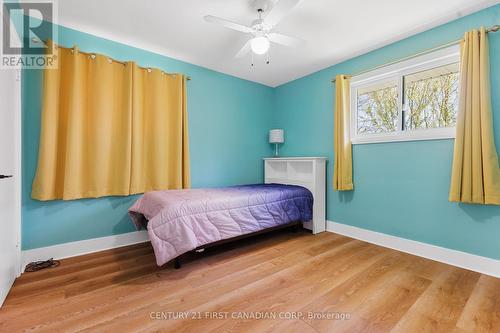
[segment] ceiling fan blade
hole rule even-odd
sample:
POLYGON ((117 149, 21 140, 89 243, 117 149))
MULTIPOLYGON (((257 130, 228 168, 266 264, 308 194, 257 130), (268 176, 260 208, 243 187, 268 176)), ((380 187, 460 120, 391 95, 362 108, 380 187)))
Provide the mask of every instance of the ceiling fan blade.
POLYGON ((305 41, 296 38, 277 33, 270 33, 268 36, 269 40, 274 43, 286 46, 292 47, 296 47, 301 45, 305 41))
POLYGON ((251 40, 248 40, 244 45, 238 52, 235 56, 237 58, 241 58, 243 57, 250 51, 251 47, 251 40))
POLYGON ((301 0, 279 0, 275 5, 265 17, 264 20, 264 24, 267 26, 272 27, 279 23, 279 21, 287 15, 301 0))
POLYGON ((250 27, 245 26, 228 20, 210 15, 205 15, 207 16, 204 16, 205 21, 218 24, 230 29, 246 33, 250 33, 254 30, 250 27))

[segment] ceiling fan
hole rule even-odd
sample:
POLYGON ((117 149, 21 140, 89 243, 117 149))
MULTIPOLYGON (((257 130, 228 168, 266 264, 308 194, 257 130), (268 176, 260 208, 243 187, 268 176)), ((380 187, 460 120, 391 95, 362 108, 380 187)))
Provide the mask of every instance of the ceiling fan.
POLYGON ((245 56, 251 50, 254 54, 261 55, 266 54, 270 47, 270 42, 290 47, 296 47, 303 43, 303 40, 277 33, 271 31, 281 20, 286 15, 301 1, 299 0, 279 0, 269 11, 263 19, 262 16, 273 3, 271 0, 253 0, 252 3, 258 14, 259 18, 253 21, 250 27, 218 17, 207 14, 204 18, 207 22, 219 24, 227 28, 245 33, 251 34, 253 37, 246 42, 236 55, 236 59, 245 56))

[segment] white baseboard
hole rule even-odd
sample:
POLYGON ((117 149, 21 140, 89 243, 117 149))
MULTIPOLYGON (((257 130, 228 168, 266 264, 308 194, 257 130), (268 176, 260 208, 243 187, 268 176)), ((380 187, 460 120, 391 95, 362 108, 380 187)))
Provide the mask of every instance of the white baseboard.
POLYGON ((478 272, 496 277, 500 277, 500 260, 493 259, 459 251, 398 237, 364 229, 331 221, 327 221, 327 231, 343 235, 385 247, 390 248, 422 257, 478 272))
MULTIPOLYGON (((331 221, 327 221, 327 231, 343 235, 375 244, 459 267, 500 278, 500 260, 493 259, 433 245, 373 231, 331 221)), ((139 243, 149 241, 148 235, 146 230, 92 239, 60 244, 52 246, 21 251, 22 262, 21 271, 24 271, 24 267, 30 262, 40 260, 46 260, 50 258, 58 259, 62 259, 105 250, 139 243)))
POLYGON ((45 247, 22 251, 21 256, 21 272, 23 272, 26 265, 31 262, 41 260, 46 260, 51 258, 58 259, 62 259, 110 249, 149 241, 149 238, 146 230, 142 230, 121 234, 85 240, 66 243, 45 247))

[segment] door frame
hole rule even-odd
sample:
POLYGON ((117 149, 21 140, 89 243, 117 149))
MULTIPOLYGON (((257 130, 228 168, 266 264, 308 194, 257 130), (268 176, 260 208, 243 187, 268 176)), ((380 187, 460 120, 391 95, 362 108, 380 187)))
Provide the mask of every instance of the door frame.
POLYGON ((15 207, 16 217, 14 222, 17 226, 17 238, 16 265, 18 268, 17 273, 17 277, 19 277, 23 271, 21 252, 21 235, 22 205, 22 69, 16 69, 15 82, 15 92, 14 96, 15 102, 15 106, 14 110, 15 114, 14 120, 15 134, 14 143, 15 147, 14 149, 16 157, 14 172, 15 190, 16 188, 15 197, 15 207))

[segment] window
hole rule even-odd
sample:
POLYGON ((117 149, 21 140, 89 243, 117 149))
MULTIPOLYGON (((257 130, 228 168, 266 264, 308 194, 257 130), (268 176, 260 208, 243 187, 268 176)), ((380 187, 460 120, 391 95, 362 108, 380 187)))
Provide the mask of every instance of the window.
POLYGON ((455 127, 458 104, 459 74, 459 49, 457 45, 440 50, 381 68, 353 77, 351 81, 351 136, 353 144, 360 143, 453 138, 455 134, 455 127))
POLYGON ((398 80, 393 79, 383 82, 378 82, 368 85, 357 90, 357 108, 358 112, 357 133, 362 134, 392 133, 397 131, 398 127, 398 103, 399 99, 398 84, 398 80))

